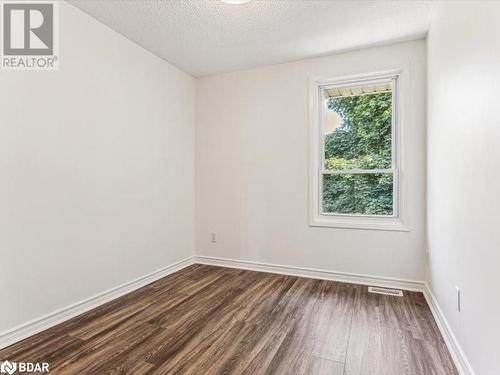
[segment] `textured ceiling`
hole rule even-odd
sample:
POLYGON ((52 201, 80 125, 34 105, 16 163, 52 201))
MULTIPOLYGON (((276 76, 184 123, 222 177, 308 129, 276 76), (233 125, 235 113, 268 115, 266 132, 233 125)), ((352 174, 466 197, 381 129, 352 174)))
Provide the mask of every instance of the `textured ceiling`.
POLYGON ((183 70, 195 76, 201 76, 261 66, 328 54, 343 50, 424 36, 428 28, 432 3, 425 1, 376 1, 254 0, 242 5, 230 5, 217 0, 180 1, 172 0, 110 0, 104 1, 72 0, 71 3, 123 35, 183 70))

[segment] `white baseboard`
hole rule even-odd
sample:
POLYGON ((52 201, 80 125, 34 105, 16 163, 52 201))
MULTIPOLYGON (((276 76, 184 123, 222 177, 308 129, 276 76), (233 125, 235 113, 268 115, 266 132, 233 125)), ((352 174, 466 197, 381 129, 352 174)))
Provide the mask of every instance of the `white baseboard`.
POLYGON ((39 318, 0 333, 0 349, 4 348, 35 334, 47 329, 79 315, 119 297, 138 289, 168 275, 178 271, 190 265, 194 264, 194 257, 190 257, 180 261, 141 277, 108 290, 97 295, 58 310, 39 318))
POLYGON ((458 371, 461 375, 475 375, 474 371, 466 357, 461 347, 448 322, 434 295, 426 282, 423 293, 442 335, 447 347, 453 359, 458 371))
POLYGON ((242 269, 265 272, 289 275, 303 277, 367 285, 423 292, 425 285, 424 281, 418 281, 376 276, 317 269, 271 264, 259 262, 230 259, 196 255, 194 258, 195 263, 242 269))

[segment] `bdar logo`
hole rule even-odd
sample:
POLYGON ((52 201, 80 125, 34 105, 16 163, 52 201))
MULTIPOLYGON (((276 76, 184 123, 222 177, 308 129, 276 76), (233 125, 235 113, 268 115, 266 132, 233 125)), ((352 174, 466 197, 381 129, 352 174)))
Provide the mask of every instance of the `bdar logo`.
POLYGON ((29 362, 11 362, 7 360, 1 363, 0 368, 0 373, 6 373, 10 375, 14 374, 17 370, 20 373, 49 373, 49 363, 45 362, 35 362, 37 363, 29 362))
POLYGON ((10 375, 12 375, 17 369, 17 365, 15 362, 13 363, 6 360, 0 366, 0 372, 3 373, 7 373, 10 375))

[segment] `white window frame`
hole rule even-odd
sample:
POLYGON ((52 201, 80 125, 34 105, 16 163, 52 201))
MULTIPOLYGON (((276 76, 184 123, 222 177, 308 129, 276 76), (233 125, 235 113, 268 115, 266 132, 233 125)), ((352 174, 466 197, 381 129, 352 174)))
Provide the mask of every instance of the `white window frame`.
POLYGON ((405 209, 401 203, 402 192, 401 174, 401 138, 402 118, 401 113, 402 103, 402 69, 345 77, 329 79, 316 78, 310 80, 309 105, 310 111, 310 225, 312 226, 403 231, 409 231, 404 224, 405 209), (374 169, 370 171, 359 169, 333 171, 324 169, 324 152, 323 89, 328 88, 358 86, 364 84, 375 83, 379 81, 392 81, 392 164, 390 169, 374 169), (329 213, 322 213, 323 176, 327 174, 354 174, 368 173, 393 173, 393 216, 377 215, 329 213))

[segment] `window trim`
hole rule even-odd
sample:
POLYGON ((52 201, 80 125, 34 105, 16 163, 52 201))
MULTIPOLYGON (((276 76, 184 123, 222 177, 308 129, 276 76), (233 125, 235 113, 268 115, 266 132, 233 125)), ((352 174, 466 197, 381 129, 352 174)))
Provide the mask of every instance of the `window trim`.
POLYGON ((401 133, 402 123, 401 108, 404 104, 402 98, 402 69, 374 73, 334 78, 311 78, 309 88, 310 155, 310 217, 309 222, 310 226, 333 227, 348 228, 405 231, 409 230, 403 222, 405 212, 404 207, 401 203, 402 192, 401 173, 401 133), (324 154, 323 107, 320 102, 324 88, 343 87, 388 80, 392 81, 392 145, 392 168, 368 170, 358 169, 333 171, 324 169, 324 154), (322 213, 322 179, 325 174, 346 174, 350 172, 363 173, 393 173, 393 216, 377 215, 326 213, 322 213))

